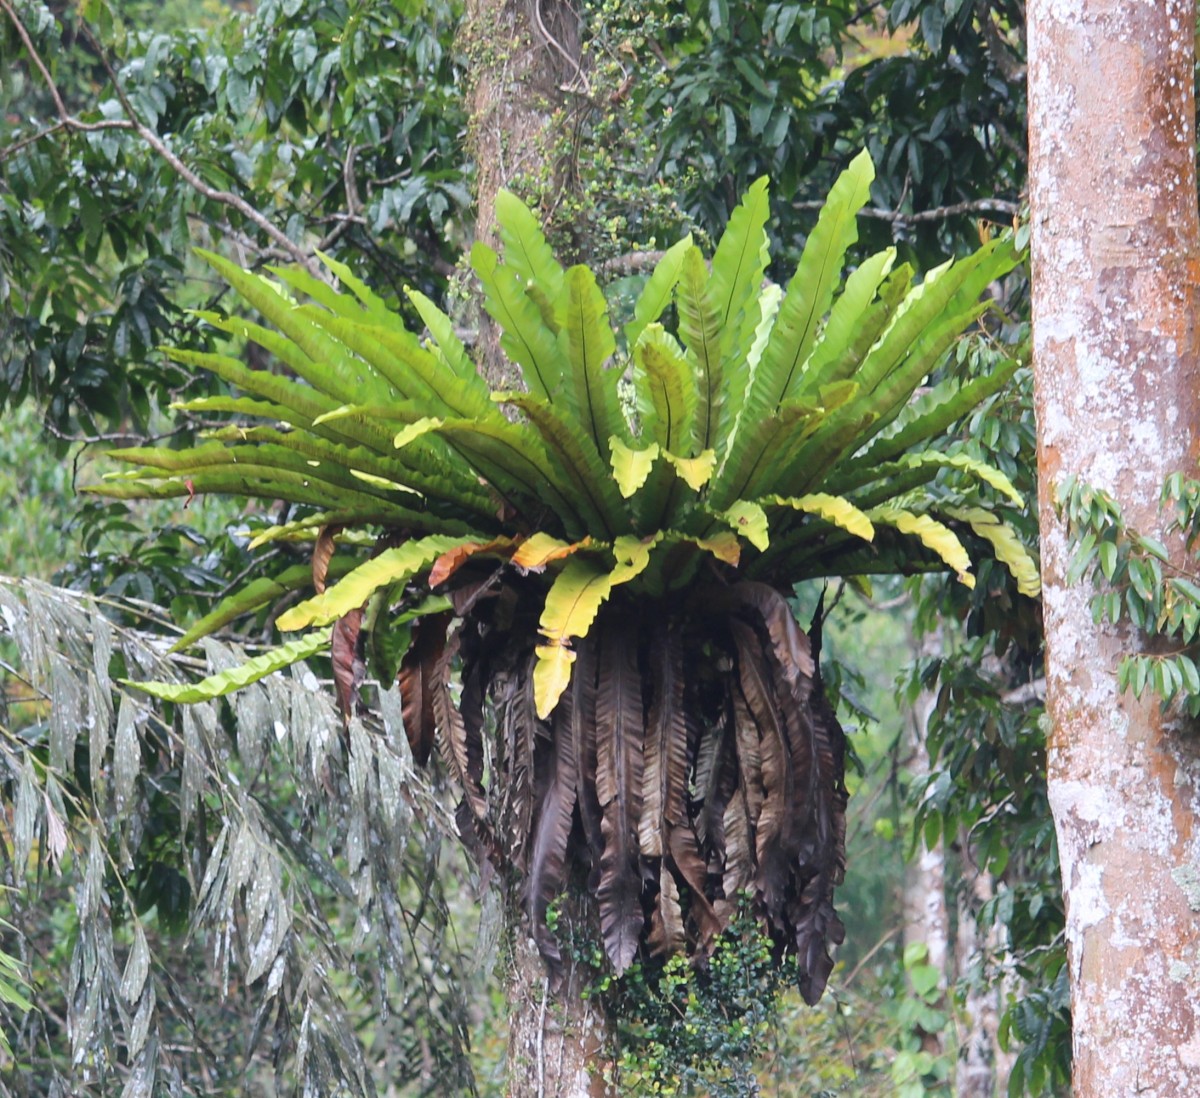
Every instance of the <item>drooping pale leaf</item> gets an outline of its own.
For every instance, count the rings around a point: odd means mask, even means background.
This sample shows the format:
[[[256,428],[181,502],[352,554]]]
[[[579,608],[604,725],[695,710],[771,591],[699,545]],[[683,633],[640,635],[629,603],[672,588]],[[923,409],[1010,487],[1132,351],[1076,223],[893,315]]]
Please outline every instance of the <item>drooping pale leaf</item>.
[[[761,551],[765,551],[769,544],[769,526],[767,516],[761,505],[752,501],[739,500],[719,516],[737,533]]]
[[[309,657],[326,648],[330,640],[330,629],[323,629],[306,635],[253,658],[240,666],[222,671],[193,684],[183,684],[121,680],[125,684],[163,700],[185,704],[206,701],[225,695],[259,680],[272,673]]]
[[[547,595],[538,627],[548,643],[538,648],[538,661],[534,671],[535,702],[538,715],[543,720],[552,712],[569,680],[573,653],[569,653],[570,638],[586,636],[601,606],[612,590],[610,570],[577,557],[570,560],[555,579]]]
[[[872,541],[874,537],[874,530],[870,517],[848,500],[825,493],[812,493],[801,497],[767,496],[761,502],[790,508],[812,514],[865,540]]]
[[[459,537],[430,535],[384,551],[372,559],[360,565],[323,593],[293,607],[280,616],[276,624],[281,630],[292,631],[314,625],[319,626],[329,624],[351,610],[364,604],[373,592],[381,587],[406,580],[419,573],[445,552],[457,546],[481,539],[479,535]]]
[[[612,550],[617,563],[610,576],[610,584],[614,586],[628,582],[642,573],[648,566],[651,551],[663,540],[664,533],[660,531],[651,537],[641,538],[631,535],[619,536],[613,543]]]
[[[930,465],[959,470],[978,478],[1004,495],[1017,507],[1024,507],[1024,499],[1004,473],[997,468],[983,461],[976,459],[965,453],[946,454],[935,451],[926,451],[906,455],[900,459],[899,465],[914,468]]]
[[[628,499],[642,487],[648,477],[659,452],[659,445],[655,443],[644,449],[635,449],[627,446],[615,435],[609,438],[610,452],[610,462],[617,485],[622,497]]]
[[[1020,593],[1031,598],[1037,598],[1041,591],[1040,576],[1037,564],[1013,528],[995,514],[982,508],[948,508],[944,511],[948,516],[968,523],[976,534],[991,544],[998,560],[1006,566],[1016,582]]]
[[[868,514],[873,523],[892,526],[901,532],[915,536],[955,572],[959,581],[969,588],[973,588],[975,581],[970,569],[970,559],[960,540],[948,527],[928,516],[897,508],[882,506],[873,508]]]
[[[536,285],[549,302],[558,301],[563,284],[564,273],[546,240],[537,217],[511,192],[501,189],[496,196],[495,208],[496,219],[504,247],[504,262],[526,282]]]
[[[576,653],[570,648],[561,644],[538,645],[535,649],[536,663],[532,677],[539,719],[547,719],[571,681],[572,667],[576,659]]]
[[[590,537],[574,543],[561,540],[539,530],[528,538],[513,553],[511,560],[514,565],[526,571],[541,571],[548,563],[565,557],[595,544]]]
[[[716,467],[717,455],[715,450],[708,449],[693,457],[682,457],[674,453],[664,450],[661,455],[674,469],[677,475],[694,491],[699,492],[710,480]]]
[[[664,252],[646,283],[635,306],[633,319],[625,327],[627,346],[632,349],[636,346],[642,333],[648,325],[657,322],[669,304],[679,277],[684,254],[692,245],[692,237],[690,233]]]

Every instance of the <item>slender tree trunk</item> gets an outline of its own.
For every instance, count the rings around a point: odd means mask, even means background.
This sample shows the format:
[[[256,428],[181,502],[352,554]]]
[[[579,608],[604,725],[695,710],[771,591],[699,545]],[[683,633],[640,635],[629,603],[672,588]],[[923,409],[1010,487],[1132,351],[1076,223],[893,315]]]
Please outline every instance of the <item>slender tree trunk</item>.
[[[904,924],[903,941],[905,947],[922,942],[927,948],[927,962],[939,971],[939,991],[944,994],[949,982],[950,946],[950,924],[946,896],[945,850],[940,839],[931,849],[922,843],[917,857],[906,866],[903,911]],[[909,754],[906,769],[913,781],[923,780],[931,773],[927,739],[929,719],[936,705],[936,692],[926,689],[918,695],[908,719]],[[922,636],[919,646],[914,639],[914,656],[927,657],[940,653],[942,641],[940,630]],[[944,1054],[946,1034],[923,1032],[921,1033],[922,1049],[936,1056]]]
[[[1114,493],[1133,527],[1161,539],[1167,520],[1156,507],[1163,478],[1176,470],[1195,471],[1200,393],[1196,333],[1198,250],[1193,73],[1195,0],[1031,0],[1028,11],[1034,333],[1039,437],[1039,474],[1048,671],[1048,780],[1063,873],[1074,1028],[1074,1092],[1080,1098],[1200,1095],[1200,808],[1196,739],[1181,736],[1151,696],[1137,702],[1116,690],[1117,663],[1142,644],[1133,630],[1092,623],[1088,584],[1066,584],[1071,547],[1054,503],[1056,489],[1069,474]],[[1176,564],[1183,558],[1180,545],[1170,544]]]
[[[584,79],[580,67],[579,24],[575,9],[563,0],[468,0],[459,47],[467,59],[470,84],[470,150],[476,165],[477,239],[497,246],[494,202],[500,188],[516,189],[546,216],[569,183],[569,167],[560,155],[567,97]],[[598,1004],[582,997],[582,974],[569,965],[566,979],[556,988],[548,982],[547,971],[521,915],[521,896],[512,894],[506,900],[512,953],[507,992],[509,1009],[508,1098],[597,1098],[604,1093],[604,1054],[610,1045],[607,1020]],[[508,387],[515,375],[501,352],[497,330],[486,315],[479,316],[478,362],[494,388]]]
[[[965,1024],[960,1040],[955,1082],[957,1098],[990,1098],[1007,1093],[1012,1056],[1000,1049],[998,1041],[1002,980],[996,962],[1007,954],[1006,932],[999,922],[995,923],[985,940],[980,934],[979,911],[995,894],[995,879],[985,869],[974,869],[959,891],[956,942],[956,966],[959,976],[968,980],[963,1010]],[[971,856],[970,838],[965,828],[960,828],[959,844],[968,867],[977,864]]]

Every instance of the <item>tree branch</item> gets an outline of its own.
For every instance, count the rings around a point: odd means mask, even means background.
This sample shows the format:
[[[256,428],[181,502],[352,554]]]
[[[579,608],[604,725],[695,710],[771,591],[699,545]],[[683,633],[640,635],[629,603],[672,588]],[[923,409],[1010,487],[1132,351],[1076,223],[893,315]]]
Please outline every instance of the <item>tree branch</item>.
[[[907,224],[937,221],[964,214],[993,212],[1008,216],[1016,216],[1020,208],[1019,203],[997,198],[982,198],[910,213],[874,207],[864,208],[858,212],[863,216],[894,223]],[[793,202],[793,209],[821,209],[825,203],[820,200]]]
[[[86,133],[116,129],[133,131],[194,190],[205,198],[236,210],[259,228],[293,259],[317,275],[318,270],[310,255],[292,241],[262,213],[236,194],[209,186],[168,147],[159,135],[139,120],[118,81],[104,50],[97,45],[99,55],[113,83],[114,89],[127,115],[128,119],[110,119],[98,122],[85,122],[70,114],[51,75],[20,18],[8,0],[0,0],[0,6],[13,24],[29,55],[31,61],[43,77],[59,117],[59,124],[27,140],[35,140],[59,128]]]

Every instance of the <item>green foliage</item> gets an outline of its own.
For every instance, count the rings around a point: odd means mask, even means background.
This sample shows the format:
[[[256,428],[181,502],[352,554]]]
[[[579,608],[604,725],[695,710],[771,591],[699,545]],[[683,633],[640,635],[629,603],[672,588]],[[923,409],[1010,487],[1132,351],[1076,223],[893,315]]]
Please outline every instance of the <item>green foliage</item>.
[[[794,972],[774,959],[771,944],[752,915],[749,897],[742,895],[738,913],[716,943],[706,965],[697,967],[678,955],[659,965],[637,964],[620,977],[601,981],[598,987],[612,1018],[616,1019],[618,1056],[610,1081],[623,1095],[654,1096],[709,1094],[714,1098],[749,1098],[760,1093],[751,1058],[778,1022],[778,1000],[783,989],[794,980]]]
[[[1192,717],[1200,716],[1200,644],[1200,573],[1189,573],[1172,563],[1164,544],[1129,527],[1114,496],[1071,477],[1059,485],[1056,502],[1065,517],[1074,548],[1066,582],[1075,584],[1090,576],[1096,591],[1090,601],[1095,622],[1129,623],[1144,636],[1162,639],[1156,651],[1135,653],[1123,657],[1118,668],[1118,688],[1139,698],[1148,689],[1159,698],[1165,711],[1175,706]],[[1171,476],[1163,486],[1160,505],[1175,512],[1168,531],[1182,537],[1193,560],[1200,527],[1200,483],[1179,473]]]
[[[841,333],[853,315],[819,333],[814,318],[847,305],[833,293],[872,169],[862,156],[835,188],[777,312],[763,314],[753,270],[765,263],[765,188],[756,188],[721,240],[710,277],[695,248],[669,253],[647,293],[660,310],[674,281],[681,347],[644,306],[631,372],[641,420],[627,420],[617,399],[618,371],[608,364],[615,347],[603,297],[586,268],[558,268],[528,211],[508,197],[497,212],[511,253],[505,266],[481,243],[473,254],[509,351],[531,382],[531,394],[490,394],[474,373],[451,365],[462,350],[429,301],[417,301],[442,338],[426,346],[381,313],[370,291],[355,285],[361,303],[292,274],[286,280],[317,294],[320,305],[295,305],[261,276],[248,275],[213,254],[207,257],[283,334],[209,314],[219,327],[247,335],[284,358],[309,383],[303,387],[220,356],[178,352],[178,360],[207,368],[271,403],[261,412],[291,430],[217,432],[222,441],[191,450],[144,449],[115,455],[146,468],[92,489],[117,498],[243,492],[324,509],[311,526],[371,522],[429,532],[432,547],[400,575],[383,566],[395,549],[344,578],[315,602],[291,609],[281,625],[333,621],[382,586],[422,575],[453,550],[496,552],[527,568],[517,546],[534,532],[563,541],[562,565],[552,565],[540,648],[539,711],[548,714],[569,681],[570,638],[586,634],[591,618],[569,623],[579,607],[561,583],[585,583],[596,608],[615,584],[650,593],[682,585],[707,553],[736,563],[743,550],[715,542],[723,525],[760,552],[743,563],[752,575],[775,580],[947,565],[970,583],[968,558],[952,527],[933,516],[984,499],[970,481],[1016,494],[1004,475],[967,454],[930,448],[931,436],[970,408],[957,390],[934,394],[918,415],[904,406],[959,332],[978,315],[977,292],[1016,262],[1009,245],[993,245],[880,304],[895,321],[874,344],[844,348]],[[608,458],[627,444],[661,447],[635,486]],[[863,448],[870,439],[907,466],[900,478]],[[875,523],[917,537],[931,553],[927,557],[890,535],[876,537]],[[699,477],[682,467],[711,452],[716,463]],[[494,405],[495,399],[519,406],[525,419],[512,422]],[[477,489],[479,478],[505,503],[498,514]],[[839,498],[802,495],[826,484],[846,487]],[[998,387],[1013,367],[1001,363],[992,374]],[[873,308],[869,296],[851,298],[853,308]],[[693,421],[690,438],[670,426]]]
[[[216,235],[237,237],[255,263],[285,255],[245,213],[247,206],[283,229],[296,257],[317,248],[358,263],[369,254],[371,280],[394,286],[410,280],[431,290],[441,283],[428,258],[449,251],[447,223],[460,225],[470,201],[456,144],[463,117],[448,48],[459,9],[449,0],[395,4],[369,0],[263,3],[252,13],[212,8],[198,23],[164,16],[155,29],[142,29],[131,12],[99,2],[54,13],[38,3],[18,2],[16,11],[57,82],[68,111],[90,125],[127,123],[129,112],[199,180],[188,181],[136,131],[117,129],[63,130],[43,79],[6,16],[0,38],[0,69],[9,110],[0,119],[0,373],[0,408],[34,397],[64,434],[79,426],[90,435],[131,419],[143,432],[155,404],[198,380],[154,356],[157,345],[193,346],[204,338],[181,306],[201,303],[182,282],[192,247]]]

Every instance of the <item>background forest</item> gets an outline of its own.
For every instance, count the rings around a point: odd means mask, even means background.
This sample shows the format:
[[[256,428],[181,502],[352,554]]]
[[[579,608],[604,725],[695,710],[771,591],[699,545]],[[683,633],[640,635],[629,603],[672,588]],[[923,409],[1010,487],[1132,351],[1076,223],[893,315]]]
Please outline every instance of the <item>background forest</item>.
[[[0,762],[4,804],[4,948],[17,962],[0,984],[7,1042],[0,1080],[4,1093],[503,1094],[508,948],[496,891],[459,845],[444,777],[393,751],[399,703],[381,692],[368,736],[346,740],[321,661],[198,707],[154,705],[120,680],[219,671],[267,645],[287,590],[188,657],[165,649],[249,577],[308,567],[308,549],[281,541],[251,554],[254,528],[281,516],[208,498],[130,504],[76,494],[116,467],[106,451],[142,442],[188,446],[216,417],[168,406],[222,395],[219,383],[165,358],[159,346],[209,351],[213,334],[194,311],[228,306],[225,287],[192,251],[215,247],[250,271],[329,255],[418,325],[405,286],[442,303],[469,344],[481,323],[465,254],[478,231],[473,194],[486,172],[486,76],[502,61],[501,5],[391,0],[37,4],[0,0],[0,566]],[[968,1095],[1065,1093],[1070,1042],[1057,858],[1045,791],[1039,607],[985,560],[973,591],[940,576],[826,589],[825,678],[851,742],[847,875],[837,906],[849,933],[824,1000],[811,1009],[763,963],[750,930],[721,956],[742,989],[740,1016],[683,966],[665,992],[632,979],[603,988],[622,1025],[618,1093]],[[857,245],[864,256],[889,245],[923,271],[1020,222],[1026,163],[1022,4],[981,0],[738,4],[606,0],[583,5],[580,51],[540,110],[549,121],[528,164],[505,179],[541,216],[557,252],[607,273],[610,308],[627,316],[661,249],[690,231],[710,251],[740,197],[760,175],[771,178],[772,277],[793,270],[830,184],[863,147],[877,166]],[[1032,499],[1034,461],[1028,371],[959,426],[963,441]],[[1017,274],[1005,280],[994,315],[942,367],[963,382],[986,373],[1027,339],[1028,288]],[[795,590],[797,617],[808,622],[823,590],[814,584]]]

